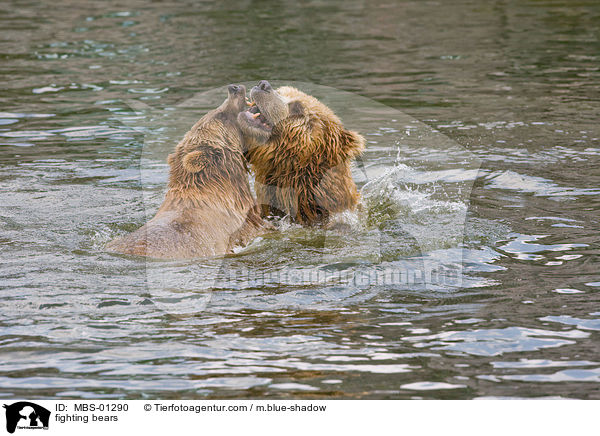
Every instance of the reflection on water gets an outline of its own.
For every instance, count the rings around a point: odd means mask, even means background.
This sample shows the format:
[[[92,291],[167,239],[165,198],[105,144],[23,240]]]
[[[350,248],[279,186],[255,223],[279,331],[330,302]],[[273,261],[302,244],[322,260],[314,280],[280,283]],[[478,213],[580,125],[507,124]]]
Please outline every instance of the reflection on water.
[[[73,6],[61,1],[42,11],[33,2],[3,6],[0,48],[4,89],[0,97],[0,352],[0,397],[121,398],[287,397],[328,398],[599,398],[600,278],[597,265],[600,135],[597,123],[599,79],[598,2],[503,1],[446,3],[412,1],[279,3],[153,4],[140,0],[127,7],[114,3]],[[295,84],[333,107],[349,127],[359,130],[368,140],[366,153],[353,172],[363,194],[363,212],[340,218],[353,230],[349,233],[304,229],[281,222],[279,233],[269,234],[229,258],[178,262],[149,261],[105,254],[104,243],[141,225],[161,202],[167,175],[165,157],[184,132],[216,100],[223,84],[264,79]],[[411,272],[431,270],[438,266],[435,284]],[[379,280],[389,271],[399,272],[396,281]],[[366,280],[361,272],[377,272]]]

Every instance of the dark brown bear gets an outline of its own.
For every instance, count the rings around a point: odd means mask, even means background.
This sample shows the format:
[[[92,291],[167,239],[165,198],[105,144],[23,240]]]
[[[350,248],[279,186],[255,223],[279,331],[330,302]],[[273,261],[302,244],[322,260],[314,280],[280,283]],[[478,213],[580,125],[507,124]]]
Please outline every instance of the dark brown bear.
[[[333,213],[355,209],[360,196],[351,175],[350,162],[363,152],[365,139],[358,133],[345,129],[339,118],[326,106],[315,98],[292,87],[282,87],[275,91],[267,81],[261,81],[251,92],[252,106],[246,111],[239,114],[238,120],[244,134],[246,145],[246,156],[255,172],[256,180],[255,188],[262,215],[288,215],[295,221],[305,225],[325,224]]]
[[[236,117],[246,106],[246,91],[243,85],[229,85],[228,97],[220,107],[208,113],[197,122],[168,157],[170,168],[168,191],[165,199],[155,217],[138,230],[108,244],[107,250],[119,253],[172,259],[214,256],[230,253],[234,246],[242,246],[261,233],[263,224],[250,189],[246,163],[243,153],[243,137]]]

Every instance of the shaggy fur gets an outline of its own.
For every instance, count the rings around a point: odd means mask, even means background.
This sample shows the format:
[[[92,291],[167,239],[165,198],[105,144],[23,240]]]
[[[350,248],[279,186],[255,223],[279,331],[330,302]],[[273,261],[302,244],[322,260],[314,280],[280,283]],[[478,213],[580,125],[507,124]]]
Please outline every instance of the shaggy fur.
[[[246,107],[244,86],[230,85],[228,98],[220,107],[210,112],[197,122],[168,157],[170,168],[169,184],[165,199],[155,217],[138,230],[108,244],[107,249],[114,252],[160,258],[188,258],[214,256],[229,253],[235,245],[244,245],[260,233],[262,222],[249,186],[246,162],[242,153],[243,138],[236,117]]]
[[[292,87],[282,87],[274,91],[268,82],[262,81],[250,91],[253,104],[249,110],[238,114],[238,120],[245,136],[247,158],[255,172],[256,179],[255,188],[262,215],[288,215],[295,221],[304,225],[325,224],[332,213],[355,209],[360,196],[351,175],[350,162],[363,152],[365,140],[359,133],[345,129],[339,118],[326,106],[314,98]]]

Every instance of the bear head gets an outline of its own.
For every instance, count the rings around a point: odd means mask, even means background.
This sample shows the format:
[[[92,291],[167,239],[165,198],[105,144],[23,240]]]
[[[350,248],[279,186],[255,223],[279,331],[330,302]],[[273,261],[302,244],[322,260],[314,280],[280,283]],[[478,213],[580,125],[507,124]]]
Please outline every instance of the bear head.
[[[246,108],[246,88],[242,85],[233,85],[228,85],[228,97],[218,108],[208,113],[197,122],[177,146],[174,152],[169,155],[167,160],[170,166],[170,187],[193,187],[204,181],[221,177],[227,174],[232,168],[227,168],[228,156],[239,156],[239,159],[234,159],[235,163],[244,162],[242,154],[243,136],[237,118],[238,114]]]
[[[246,152],[268,144],[276,148],[270,151],[286,153],[286,147],[293,155],[295,164],[319,163],[330,168],[361,154],[364,148],[364,138],[356,132],[345,129],[339,118],[325,105],[315,98],[304,93],[293,87],[285,86],[276,90],[272,88],[268,81],[263,80],[251,90],[250,95],[252,102],[250,108],[238,114],[238,121],[244,135]]]

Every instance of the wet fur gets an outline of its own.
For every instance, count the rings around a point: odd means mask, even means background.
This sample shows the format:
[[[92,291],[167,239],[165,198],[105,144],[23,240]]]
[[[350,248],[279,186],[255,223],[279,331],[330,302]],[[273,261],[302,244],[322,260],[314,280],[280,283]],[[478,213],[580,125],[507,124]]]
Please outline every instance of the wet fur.
[[[257,207],[249,186],[246,162],[242,153],[242,135],[236,120],[239,110],[245,106],[245,90],[242,103],[233,105],[230,96],[223,105],[207,114],[192,127],[168,158],[170,169],[168,189],[165,199],[155,217],[138,230],[108,244],[107,250],[119,253],[170,259],[215,256],[232,252],[233,246],[243,246],[259,234],[263,226]]]
[[[281,87],[276,91],[288,107],[282,120],[274,115],[276,104],[270,104],[269,99],[276,98],[276,94],[264,93],[257,95],[261,112],[267,112],[274,125],[270,135],[248,124],[242,114],[238,117],[247,143],[246,157],[251,164],[256,176],[255,190],[262,215],[288,215],[295,221],[304,225],[325,224],[333,213],[355,209],[360,197],[351,175],[350,167],[351,161],[363,152],[365,141],[360,134],[347,130],[337,116],[326,106],[313,97],[291,87]]]

